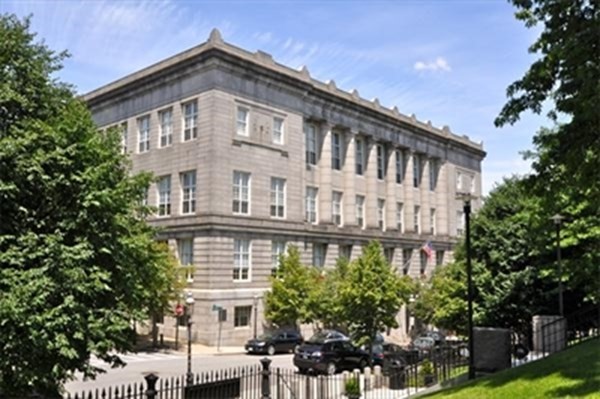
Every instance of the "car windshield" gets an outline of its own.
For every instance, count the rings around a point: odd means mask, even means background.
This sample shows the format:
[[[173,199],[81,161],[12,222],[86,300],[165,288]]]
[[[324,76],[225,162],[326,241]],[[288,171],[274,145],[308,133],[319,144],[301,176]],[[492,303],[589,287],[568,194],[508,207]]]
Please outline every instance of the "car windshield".
[[[258,340],[267,340],[272,338],[273,337],[273,333],[262,333],[258,338]]]
[[[315,333],[308,341],[308,343],[318,344],[322,344],[323,343],[328,339],[334,338],[338,338],[339,333],[338,335],[334,332],[328,331],[322,331]]]

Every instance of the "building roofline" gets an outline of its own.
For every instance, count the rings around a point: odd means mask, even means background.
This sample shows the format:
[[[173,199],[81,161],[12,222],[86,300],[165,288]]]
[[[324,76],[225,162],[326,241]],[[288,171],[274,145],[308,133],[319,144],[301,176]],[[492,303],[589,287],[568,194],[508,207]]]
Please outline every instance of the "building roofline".
[[[400,113],[397,107],[387,108],[381,105],[378,99],[369,100],[362,98],[356,88],[350,92],[339,89],[333,80],[322,82],[311,77],[308,68],[304,66],[298,70],[276,62],[270,54],[259,50],[253,53],[225,42],[217,29],[213,29],[207,41],[175,55],[167,58],[117,80],[102,86],[83,95],[82,99],[88,103],[112,92],[161,72],[178,64],[192,59],[212,49],[217,49],[225,53],[242,59],[308,84],[316,89],[379,113],[403,123],[451,140],[456,141],[480,153],[481,157],[485,156],[482,143],[476,143],[467,136],[454,134],[447,125],[440,128],[433,126],[431,121],[423,122],[418,120],[415,114],[408,116]]]

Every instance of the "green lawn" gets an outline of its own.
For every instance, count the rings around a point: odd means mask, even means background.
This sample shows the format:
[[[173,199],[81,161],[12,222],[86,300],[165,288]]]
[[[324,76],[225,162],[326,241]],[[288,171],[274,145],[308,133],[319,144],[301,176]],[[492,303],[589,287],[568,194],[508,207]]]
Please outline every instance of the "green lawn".
[[[600,398],[600,339],[593,339],[572,348],[544,359],[511,369],[423,397],[431,399],[445,398],[458,399],[471,399],[570,398]]]

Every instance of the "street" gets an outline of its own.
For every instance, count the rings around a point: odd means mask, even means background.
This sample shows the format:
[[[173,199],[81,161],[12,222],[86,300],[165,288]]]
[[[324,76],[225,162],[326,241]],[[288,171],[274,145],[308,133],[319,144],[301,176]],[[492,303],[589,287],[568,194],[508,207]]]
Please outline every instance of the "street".
[[[143,376],[148,373],[153,372],[161,378],[185,375],[187,368],[187,358],[185,354],[177,352],[167,353],[145,353],[123,355],[122,358],[127,364],[124,368],[108,369],[106,373],[101,374],[94,380],[83,381],[76,380],[66,384],[66,392],[73,394],[92,390],[143,382]],[[221,354],[217,355],[192,355],[192,370],[194,374],[209,371],[215,371],[230,368],[259,364],[264,355],[231,354]],[[270,357],[272,367],[293,368],[291,354],[280,354]],[[105,363],[98,361],[93,364],[102,367]]]

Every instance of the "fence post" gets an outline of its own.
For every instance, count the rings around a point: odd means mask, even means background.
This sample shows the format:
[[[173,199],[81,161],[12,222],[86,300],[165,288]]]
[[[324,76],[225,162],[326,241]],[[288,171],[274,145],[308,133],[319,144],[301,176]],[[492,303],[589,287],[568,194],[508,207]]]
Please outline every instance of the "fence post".
[[[262,366],[262,384],[261,395],[262,393],[261,399],[271,399],[270,392],[270,372],[269,367],[271,360],[266,357],[260,360]]]
[[[157,392],[155,388],[156,381],[157,381],[159,377],[152,373],[150,373],[144,377],[147,383],[146,398],[147,399],[155,399],[156,397]]]

